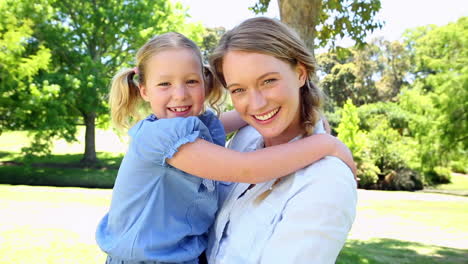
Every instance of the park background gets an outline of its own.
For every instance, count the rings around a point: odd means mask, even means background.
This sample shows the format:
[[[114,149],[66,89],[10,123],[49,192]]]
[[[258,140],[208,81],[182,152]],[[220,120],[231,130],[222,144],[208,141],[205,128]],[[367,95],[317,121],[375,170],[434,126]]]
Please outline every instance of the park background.
[[[320,86],[329,97],[323,110],[335,134],[350,147],[358,164],[360,182],[358,214],[349,239],[337,262],[342,263],[468,263],[468,220],[467,131],[468,73],[468,4],[455,0],[440,2],[420,1],[356,0],[341,1],[329,0],[251,1],[184,1],[177,3],[166,0],[144,1],[108,1],[0,0],[0,209],[0,263],[103,263],[105,257],[94,242],[94,231],[97,223],[109,206],[111,191],[118,167],[126,148],[127,135],[113,130],[110,124],[106,97],[111,76],[122,67],[133,67],[135,50],[154,34],[170,31],[182,32],[199,44],[205,56],[209,55],[223,33],[246,18],[261,15],[280,18],[294,27],[314,52],[318,66],[317,78]],[[223,109],[232,109],[228,99]],[[388,10],[400,6],[393,14]]]

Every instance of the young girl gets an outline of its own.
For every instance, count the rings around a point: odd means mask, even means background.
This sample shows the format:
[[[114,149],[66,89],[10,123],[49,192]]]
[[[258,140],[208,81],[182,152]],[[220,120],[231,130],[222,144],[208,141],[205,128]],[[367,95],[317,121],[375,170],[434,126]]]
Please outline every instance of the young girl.
[[[97,229],[96,239],[101,249],[108,254],[107,263],[198,263],[198,256],[205,250],[207,242],[206,235],[214,220],[219,204],[218,181],[257,183],[284,176],[328,155],[334,155],[346,161],[350,166],[354,166],[349,150],[338,140],[328,134],[316,135],[295,142],[248,153],[242,153],[224,148],[226,130],[238,129],[243,123],[233,112],[222,118],[224,126],[212,112],[204,109],[205,96],[210,105],[215,106],[222,94],[222,88],[214,83],[211,73],[203,67],[200,51],[192,41],[177,33],[167,33],[155,37],[146,43],[138,52],[136,57],[137,67],[120,72],[114,77],[110,94],[111,118],[120,127],[129,125],[129,118],[137,119],[140,99],[148,102],[153,113],[133,126],[129,132],[131,139],[129,147],[120,167],[114,188],[110,210],[101,221]],[[261,122],[267,123],[272,116],[268,113],[254,116]],[[134,75],[138,75],[138,84],[133,81]]]

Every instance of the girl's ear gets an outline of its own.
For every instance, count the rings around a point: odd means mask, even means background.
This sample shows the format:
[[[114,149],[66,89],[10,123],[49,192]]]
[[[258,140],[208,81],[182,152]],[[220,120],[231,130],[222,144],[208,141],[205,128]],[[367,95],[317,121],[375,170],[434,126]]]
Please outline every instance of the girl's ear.
[[[140,94],[143,99],[148,102],[149,100],[149,98],[147,94],[147,90],[145,86],[140,84],[138,85],[140,93]]]
[[[302,87],[305,83],[307,79],[307,72],[306,68],[303,64],[299,62],[296,67],[296,71],[299,82],[299,87]]]

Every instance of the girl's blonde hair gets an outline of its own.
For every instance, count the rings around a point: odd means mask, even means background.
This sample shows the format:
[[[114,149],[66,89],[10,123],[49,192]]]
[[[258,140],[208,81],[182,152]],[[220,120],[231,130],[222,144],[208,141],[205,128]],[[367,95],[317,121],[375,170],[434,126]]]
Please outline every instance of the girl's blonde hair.
[[[223,35],[217,47],[210,57],[210,65],[214,72],[215,76],[225,88],[226,84],[222,67],[224,56],[230,51],[239,51],[260,53],[272,56],[288,63],[293,66],[301,64],[306,68],[307,74],[307,78],[305,84],[300,88],[301,122],[305,134],[309,135],[313,133],[315,124],[318,120],[320,116],[320,110],[323,100],[323,96],[321,90],[312,82],[316,68],[314,58],[304,43],[294,31],[282,23],[274,19],[262,17],[257,17],[245,21]]]
[[[132,124],[140,119],[139,111],[144,101],[141,97],[139,90],[139,84],[145,84],[147,67],[148,63],[152,56],[162,51],[170,49],[179,48],[190,49],[199,60],[205,85],[206,93],[206,97],[205,101],[214,109],[218,112],[224,92],[219,83],[215,82],[215,79],[209,67],[203,65],[202,55],[197,45],[191,40],[179,33],[173,32],[158,35],[152,38],[139,49],[136,55],[136,67],[132,69],[124,69],[120,71],[114,76],[112,80],[109,98],[109,103],[111,111],[111,117],[112,121],[117,128],[129,128]],[[137,74],[138,80],[134,79]]]

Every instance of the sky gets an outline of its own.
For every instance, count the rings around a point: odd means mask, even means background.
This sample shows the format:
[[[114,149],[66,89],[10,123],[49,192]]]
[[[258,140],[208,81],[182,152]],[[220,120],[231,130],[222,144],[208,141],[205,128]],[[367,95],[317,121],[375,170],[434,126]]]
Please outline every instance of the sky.
[[[376,18],[385,22],[383,28],[372,33],[367,39],[379,36],[383,36],[386,40],[397,40],[406,29],[431,24],[435,24],[439,26],[452,22],[463,16],[468,16],[468,0],[381,0],[382,7]],[[189,8],[188,14],[191,16],[190,21],[196,21],[200,22],[206,27],[216,27],[221,26],[230,29],[244,20],[248,18],[255,17],[254,13],[247,8],[253,6],[258,0],[177,0]],[[272,0],[268,12],[264,16],[280,18],[277,0]],[[345,39],[341,45],[348,46]]]

